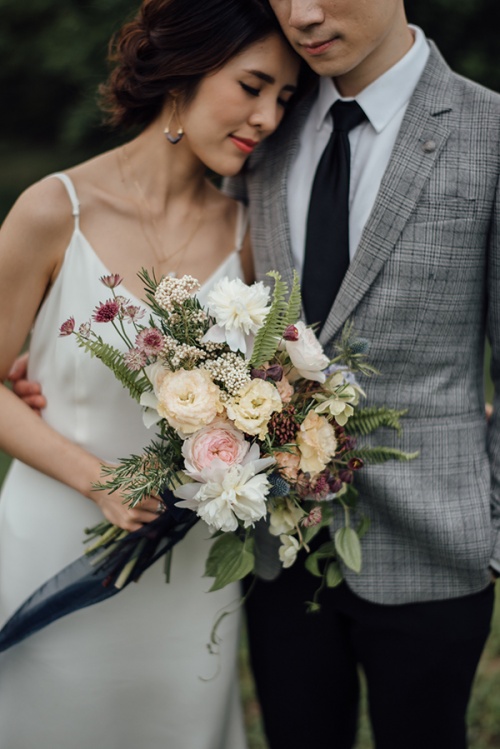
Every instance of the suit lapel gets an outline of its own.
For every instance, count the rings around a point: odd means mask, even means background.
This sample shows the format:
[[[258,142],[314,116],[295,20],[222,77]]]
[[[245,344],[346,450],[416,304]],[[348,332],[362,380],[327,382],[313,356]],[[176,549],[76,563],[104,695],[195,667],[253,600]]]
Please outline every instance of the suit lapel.
[[[452,78],[452,73],[433,45],[427,65],[410,101],[372,211],[363,232],[358,248],[320,335],[320,341],[325,344],[336,335],[362,299],[393,252],[399,237],[416,205],[438,157],[451,131],[440,120],[439,115],[452,109],[449,91]]]

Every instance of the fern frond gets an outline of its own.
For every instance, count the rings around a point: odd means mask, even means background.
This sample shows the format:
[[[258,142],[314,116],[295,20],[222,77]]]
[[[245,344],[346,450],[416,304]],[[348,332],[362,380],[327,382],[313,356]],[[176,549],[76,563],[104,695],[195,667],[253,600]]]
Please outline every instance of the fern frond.
[[[383,463],[391,460],[395,460],[401,462],[407,462],[418,457],[419,452],[408,453],[394,448],[382,447],[367,447],[353,450],[345,453],[342,457],[347,461],[354,457],[362,459],[364,463],[373,465]]]
[[[139,401],[141,396],[144,391],[150,389],[150,383],[141,371],[133,371],[129,370],[123,361],[123,353],[111,345],[106,343],[99,337],[95,339],[87,339],[77,335],[78,346],[102,361],[113,373],[118,380],[128,389],[131,395],[135,400]]]
[[[255,338],[253,353],[250,363],[253,367],[258,367],[271,359],[275,353],[284,330],[287,324],[286,322],[288,310],[288,304],[286,300],[286,295],[288,291],[288,286],[281,278],[280,274],[274,271],[270,271],[267,275],[271,276],[275,281],[271,306],[266,318],[262,326],[259,330]]]
[[[401,429],[400,419],[406,414],[407,410],[398,410],[385,407],[369,407],[371,408],[357,409],[345,425],[345,429],[348,434],[365,436],[373,432],[382,427],[394,428],[400,435]]]
[[[292,288],[289,296],[287,313],[285,323],[285,327],[295,323],[299,319],[301,312],[302,302],[299,275],[294,270]]]

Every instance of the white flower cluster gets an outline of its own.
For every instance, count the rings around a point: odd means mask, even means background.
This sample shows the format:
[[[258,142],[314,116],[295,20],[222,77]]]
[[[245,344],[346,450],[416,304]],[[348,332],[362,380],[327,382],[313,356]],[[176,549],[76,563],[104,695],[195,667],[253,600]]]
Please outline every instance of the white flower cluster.
[[[171,364],[174,369],[177,369],[183,366],[190,365],[194,365],[207,357],[206,352],[194,346],[191,346],[187,344],[179,344],[170,359]]]
[[[226,391],[232,395],[238,393],[245,384],[251,380],[248,370],[247,362],[240,356],[236,354],[227,352],[217,358],[205,362],[204,367],[211,373],[213,380],[220,382]]]
[[[185,275],[180,278],[176,278],[168,276],[164,277],[156,289],[154,297],[156,302],[160,307],[168,312],[174,311],[174,305],[180,305],[198,291],[200,287],[199,282],[193,277],[189,275]]]

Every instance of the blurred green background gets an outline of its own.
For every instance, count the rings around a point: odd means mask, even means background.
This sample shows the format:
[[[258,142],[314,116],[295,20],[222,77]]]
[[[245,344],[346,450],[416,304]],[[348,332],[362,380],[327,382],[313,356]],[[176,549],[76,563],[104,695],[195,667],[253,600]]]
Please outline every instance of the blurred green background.
[[[30,0],[28,4],[14,0],[0,0],[0,88],[3,114],[0,120],[0,222],[4,218],[17,195],[32,182],[53,171],[64,169],[120,142],[120,136],[101,127],[95,94],[98,83],[106,76],[106,54],[109,37],[136,9],[137,3],[129,0]],[[406,0],[408,19],[423,28],[438,45],[445,58],[455,70],[495,90],[500,91],[500,55],[498,41],[500,3],[496,0]],[[469,714],[471,749],[500,748],[500,637],[498,605],[494,626],[475,686]],[[250,749],[265,749],[258,707],[248,666],[244,640],[241,650],[242,682]],[[372,749],[369,727],[364,714],[357,749]],[[7,457],[0,452],[0,484],[8,465]],[[491,382],[486,378],[486,393],[491,399]]]

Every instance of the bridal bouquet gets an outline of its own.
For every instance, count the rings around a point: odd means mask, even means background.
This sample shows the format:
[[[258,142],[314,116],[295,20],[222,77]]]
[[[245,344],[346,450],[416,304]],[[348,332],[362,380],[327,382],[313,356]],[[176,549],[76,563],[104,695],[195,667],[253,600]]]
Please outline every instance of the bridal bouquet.
[[[321,580],[308,609],[319,610],[318,593],[326,586],[333,587],[342,581],[342,564],[359,573],[362,561],[360,538],[369,525],[366,519],[353,520],[357,493],[352,480],[365,463],[413,459],[416,455],[389,448],[357,446],[356,435],[366,435],[383,426],[399,430],[402,412],[387,408],[359,408],[363,392],[356,380],[357,371],[367,376],[375,371],[366,361],[367,342],[354,337],[351,325],[345,326],[335,359],[329,361],[311,328],[300,321],[301,297],[296,276],[290,289],[275,271],[268,274],[274,281],[273,293],[262,282],[246,285],[240,280],[222,279],[212,290],[204,307],[196,296],[200,286],[192,276],[156,278],[143,270],[139,275],[144,284],[149,314],[116,291],[123,279],[113,273],[100,279],[111,295],[94,310],[91,321],[77,327],[72,317],[60,327],[60,336],[75,335],[79,346],[107,366],[143,407],[144,422],[155,434],[141,454],[124,457],[114,466],[103,466],[104,481],[95,489],[120,490],[132,508],[149,495],[161,497],[159,517],[131,533],[104,521],[88,531],[88,551],[36,590],[18,609],[0,631],[0,651],[9,648],[60,617],[109,598],[140,577],[149,566],[163,555],[168,570],[172,549],[200,518],[215,538],[208,551],[205,574],[214,579],[211,591],[252,574],[271,580],[296,561],[301,550],[307,569]],[[123,351],[109,344],[94,329],[112,324],[124,343]],[[328,542],[310,544],[324,526],[329,530]]]
[[[268,274],[274,281],[273,292],[260,281],[250,285],[225,278],[215,285],[204,308],[196,296],[200,284],[192,276],[166,277],[158,281],[143,269],[140,274],[150,312],[149,321],[140,323],[140,311],[115,291],[123,279],[113,274],[100,279],[113,295],[94,310],[93,322],[114,325],[127,347],[124,353],[104,342],[89,322],[77,329],[72,317],[61,326],[60,335],[76,335],[79,346],[101,359],[144,408],[144,422],[157,433],[142,454],[123,458],[116,467],[104,467],[107,480],[98,487],[122,491],[133,508],[148,494],[162,497],[169,527],[154,535],[154,523],[145,527],[153,536],[154,551],[163,536],[187,523],[186,531],[200,517],[217,538],[211,546],[206,565],[206,575],[214,578],[212,591],[255,571],[273,577],[277,567],[291,567],[302,548],[307,554],[306,567],[331,587],[342,580],[341,562],[359,573],[361,566],[360,538],[368,523],[353,528],[350,515],[357,495],[352,480],[365,461],[414,458],[397,450],[357,448],[355,433],[364,434],[382,425],[398,429],[402,413],[389,409],[357,409],[363,393],[355,378],[356,370],[367,374],[373,371],[365,360],[366,341],[353,340],[351,327],[345,328],[337,358],[328,360],[312,329],[299,320],[301,305],[299,282],[295,276],[291,290],[275,271]],[[129,535],[106,522],[90,531],[94,541],[88,553],[100,552],[99,560],[112,559]],[[119,587],[142,568],[140,556],[153,557],[144,536],[128,547],[126,561],[119,555],[112,582]],[[332,528],[332,540],[311,552],[309,542],[323,526]],[[265,569],[269,548],[277,548],[273,572]]]

